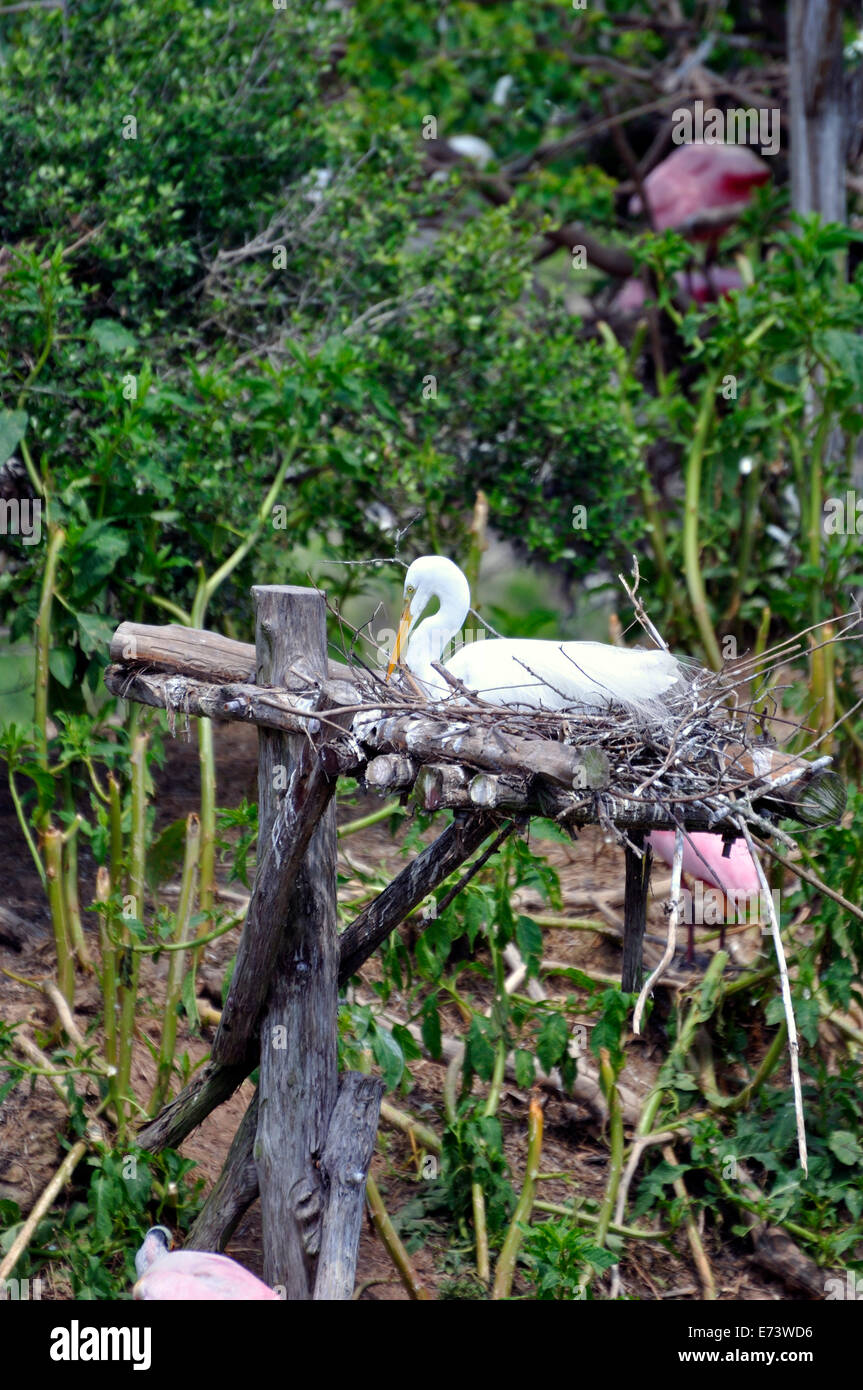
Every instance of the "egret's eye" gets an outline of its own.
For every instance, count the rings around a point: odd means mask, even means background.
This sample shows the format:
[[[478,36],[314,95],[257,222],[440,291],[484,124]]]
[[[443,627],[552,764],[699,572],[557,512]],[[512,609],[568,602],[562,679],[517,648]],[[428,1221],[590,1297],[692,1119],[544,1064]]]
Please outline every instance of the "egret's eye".
[[[405,592],[405,596],[409,598],[413,596],[416,592],[415,587],[411,585],[406,587]]]

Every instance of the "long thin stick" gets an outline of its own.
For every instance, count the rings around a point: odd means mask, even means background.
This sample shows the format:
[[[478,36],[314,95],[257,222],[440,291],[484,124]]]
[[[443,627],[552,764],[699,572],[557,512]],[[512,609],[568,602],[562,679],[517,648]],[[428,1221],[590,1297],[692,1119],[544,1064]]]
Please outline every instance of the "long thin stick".
[[[90,1147],[90,1140],[83,1139],[78,1141],[66,1155],[60,1166],[34,1205],[6,1256],[0,1264],[0,1283],[11,1275],[19,1259],[26,1249],[34,1232],[42,1218],[51,1207],[54,1200]]]
[[[737,820],[758,876],[763,903],[770,923],[776,954],[787,1026],[799,1156],[804,1175],[808,1175],[808,1160],[799,1065],[799,1046],[785,955],[781,937],[780,928],[768,882],[745,821],[741,816]]]

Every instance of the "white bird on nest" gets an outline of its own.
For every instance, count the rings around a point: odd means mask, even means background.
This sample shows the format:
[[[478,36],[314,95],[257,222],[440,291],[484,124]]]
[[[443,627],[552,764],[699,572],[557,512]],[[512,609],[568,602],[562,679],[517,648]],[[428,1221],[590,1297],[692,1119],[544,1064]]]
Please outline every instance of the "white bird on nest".
[[[488,703],[524,708],[593,713],[620,705],[639,717],[654,718],[662,713],[665,697],[683,691],[687,673],[669,651],[621,648],[597,642],[526,639],[491,639],[464,645],[444,666],[462,685]],[[414,560],[405,577],[403,610],[387,677],[404,657],[404,665],[431,700],[454,697],[454,690],[434,668],[449,641],[461,630],[470,608],[470,588],[464,573],[448,558],[428,555]],[[417,622],[434,597],[439,600],[439,609],[421,622]]]

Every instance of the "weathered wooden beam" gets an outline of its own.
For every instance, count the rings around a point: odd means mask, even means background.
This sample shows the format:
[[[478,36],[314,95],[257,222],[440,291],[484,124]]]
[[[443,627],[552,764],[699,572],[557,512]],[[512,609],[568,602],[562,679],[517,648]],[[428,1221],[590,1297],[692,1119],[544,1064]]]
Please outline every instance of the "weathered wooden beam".
[[[469,798],[472,805],[485,809],[503,808],[510,809],[524,809],[528,803],[528,779],[510,774],[499,775],[483,772],[475,775],[469,783]]]
[[[242,722],[287,732],[317,732],[323,727],[331,736],[338,730],[325,713],[329,709],[355,705],[359,696],[351,684],[330,679],[316,687],[296,676],[292,682],[294,689],[271,690],[247,683],[214,684],[184,675],[149,671],[142,668],[111,665],[104,672],[105,685],[114,695],[168,711],[172,724],[178,715]],[[355,766],[361,761],[356,744],[351,743],[352,762]]]
[[[629,837],[635,847],[625,846],[624,932],[622,958],[621,989],[625,992],[634,992],[640,989],[642,981],[642,960],[652,856],[651,848],[645,844],[644,832],[634,830]]]
[[[253,1057],[236,1066],[229,1067],[208,1061],[179,1094],[162,1109],[160,1113],[138,1131],[136,1141],[142,1149],[153,1152],[166,1148],[176,1148],[204,1118],[233,1094],[254,1068],[258,1059]]]
[[[470,855],[497,826],[490,816],[477,814],[452,823],[438,839],[402,870],[386,889],[351,922],[339,938],[339,984],[343,986],[415,907]],[[164,1110],[139,1132],[138,1141],[142,1147],[153,1151],[166,1147],[177,1147],[208,1114],[232,1094],[257,1064],[257,1055],[252,1049],[240,1064],[228,1067],[211,1060]]]
[[[117,628],[110,645],[111,662],[123,665],[145,665],[156,670],[183,674],[212,683],[235,682],[247,683],[255,680],[256,652],[253,645],[231,639],[210,631],[191,628],[176,624],[152,625],[124,622]],[[345,664],[329,660],[323,676],[343,680],[351,680],[351,672]]]
[[[320,1163],[325,1205],[314,1295],[315,1300],[350,1300],[354,1289],[357,1258],[365,1201],[366,1180],[375,1144],[384,1082],[379,1078],[356,1072],[346,1072],[341,1077],[338,1097]]]
[[[844,131],[846,100],[843,77],[843,8],[841,0],[790,0],[787,10],[789,102],[791,133],[790,156],[792,207],[799,214],[819,213],[824,221],[846,222],[845,155]]]
[[[531,772],[568,789],[602,789],[608,785],[609,765],[605,751],[591,747],[582,749],[552,740],[520,737],[459,718],[453,709],[449,722],[413,716],[384,717],[363,731],[363,741],[381,752],[405,753],[422,761],[438,759],[496,772]]]
[[[309,844],[333,796],[336,784],[323,770],[313,748],[302,740],[286,786],[280,796],[271,790],[269,795],[278,807],[268,835],[258,850],[262,855],[256,873],[231,983],[212,1049],[213,1060],[224,1065],[239,1065],[248,1054],[258,1034],[261,1012],[268,996],[291,907],[291,902]]]
[[[257,1169],[254,1157],[254,1147],[258,1118],[258,1094],[256,1090],[232,1142],[221,1173],[209,1194],[184,1243],[184,1248],[199,1250],[223,1250],[244,1213],[258,1196],[259,1190]]]
[[[350,923],[340,937],[339,983],[344,985],[377,948],[414,908],[469,856],[496,827],[494,818],[480,812],[456,818],[439,837],[399,873],[397,877]]]
[[[288,1301],[310,1299],[313,1282],[313,1258],[320,1241],[320,1176],[316,1162],[324,1147],[338,1090],[337,1051],[338,966],[335,807],[327,797],[284,908],[283,931],[261,1028],[259,1117],[255,1143],[264,1239],[264,1280],[272,1286],[284,1285]],[[257,683],[282,686],[289,672],[303,661],[321,681],[327,677],[326,612],[322,593],[288,586],[255,586]],[[280,787],[299,789],[306,735],[259,730],[259,861],[263,861],[283,813],[273,792]],[[303,815],[300,802],[290,814]]]

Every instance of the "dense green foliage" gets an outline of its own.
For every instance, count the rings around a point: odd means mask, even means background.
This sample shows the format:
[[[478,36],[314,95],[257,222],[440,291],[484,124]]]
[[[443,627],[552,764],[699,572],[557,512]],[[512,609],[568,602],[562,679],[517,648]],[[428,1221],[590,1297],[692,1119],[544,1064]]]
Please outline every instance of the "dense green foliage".
[[[40,543],[0,534],[0,751],[26,841],[49,897],[59,943],[91,909],[92,884],[79,904],[78,843],[109,876],[99,907],[104,982],[132,1002],[124,1042],[131,1048],[138,960],[180,947],[185,930],[231,930],[212,902],[213,858],[220,847],[246,884],[254,809],[226,812],[218,841],[207,731],[202,733],[201,895],[193,915],[158,902],[159,886],[181,866],[191,827],[178,821],[153,842],[152,780],[161,740],[139,708],[119,726],[101,683],[109,638],[120,620],[206,624],[248,638],[250,582],[304,581],[310,568],[341,600],[395,592],[397,581],[342,562],[436,550],[467,560],[474,499],[486,493],[491,531],[568,595],[609,586],[637,552],[652,613],[671,641],[710,661],[840,615],[861,583],[856,527],[824,528],[823,508],[850,486],[863,406],[863,279],[857,232],[790,219],[780,173],[720,244],[720,260],[736,255],[746,288],[713,306],[683,310],[673,276],[701,254],[673,232],[653,236],[628,214],[630,166],[654,138],[658,67],[678,57],[675,33],[646,2],[575,10],[563,0],[431,5],[414,0],[261,4],[80,0],[69,11],[0,15],[0,466],[20,458],[26,489],[43,505]],[[537,851],[554,826],[535,824],[532,848],[516,837],[407,948],[397,937],[382,950],[376,1005],[344,1001],[340,1017],[343,1061],[378,1068],[391,1091],[408,1091],[422,1046],[406,1026],[382,1023],[377,1005],[400,999],[436,1061],[453,1005],[463,1023],[464,1058],[449,1072],[437,1177],[401,1223],[417,1240],[444,1213],[451,1224],[453,1289],[470,1288],[463,1266],[480,1206],[492,1251],[500,1249],[517,1203],[499,1104],[507,1057],[524,1091],[543,1068],[572,1083],[581,1045],[568,1020],[585,1015],[611,1098],[624,1061],[630,999],[578,970],[557,972],[568,993],[543,1001],[503,991],[503,948],[516,943],[533,982],[541,976],[542,925],[512,908],[512,893],[530,887],[561,911],[558,879]],[[830,1069],[819,1028],[860,1004],[861,932],[837,905],[804,886],[783,916],[812,911],[812,927],[791,952],[798,1025],[807,1048],[813,1160],[809,1183],[799,1181],[788,1093],[762,1074],[746,1108],[718,1092],[689,1049],[693,998],[685,994],[667,1025],[670,1052],[654,1096],[656,1129],[688,1119],[689,1163],[647,1159],[638,1207],[675,1227],[692,1206],[720,1213],[741,1234],[739,1193],[724,1173],[731,1153],[760,1187],[759,1214],[785,1224],[815,1260],[853,1263],[863,1208],[858,1104],[847,1062]],[[130,1184],[101,1149],[57,1239],[76,1296],[105,1297],[131,1276],[129,1250],[186,1178],[184,1162],[171,1155]],[[624,1246],[610,1225],[611,1201],[532,1228],[523,1247],[523,1277],[536,1298],[581,1297]],[[738,1077],[753,1072],[746,1026],[755,1007],[778,1026],[775,976],[755,973],[741,993],[714,984],[701,1022]],[[645,270],[660,310],[650,324],[619,324],[611,300],[619,283],[548,235],[569,222]],[[788,703],[824,733],[855,700],[855,646],[816,655]],[[81,1134],[84,1110],[74,1077],[94,1074],[120,1135],[146,1103],[104,1072],[95,1028],[86,1045],[53,1050],[52,1065],[66,1068],[71,1129]],[[684,4],[686,23],[711,25],[711,71],[767,81],[757,46],[735,43],[741,8]],[[510,611],[485,610],[509,632],[575,635],[582,617],[543,609],[524,573],[509,584]],[[813,840],[821,873],[856,903],[863,855],[844,827]],[[164,1013],[197,1025],[194,965],[178,982]],[[447,156],[442,141],[460,133],[489,141],[489,166]],[[863,746],[857,720],[829,743],[849,771]],[[621,80],[633,112],[622,149],[611,116]],[[7,1093],[31,1074],[2,1034]],[[159,1084],[188,1079],[193,1063],[168,1048]],[[44,1222],[29,1254],[31,1272],[50,1256]],[[11,1244],[21,1213],[4,1205],[1,1250]],[[689,1183],[688,1205],[671,1192],[679,1176]]]

